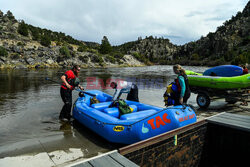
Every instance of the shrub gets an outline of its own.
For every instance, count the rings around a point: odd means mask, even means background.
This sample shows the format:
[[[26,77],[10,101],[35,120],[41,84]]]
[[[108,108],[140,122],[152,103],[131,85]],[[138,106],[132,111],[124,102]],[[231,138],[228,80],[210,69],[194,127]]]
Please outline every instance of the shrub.
[[[86,45],[80,45],[77,50],[79,52],[83,52],[87,50],[87,49]]]
[[[51,41],[51,40],[47,35],[43,35],[41,38],[41,43],[40,41],[41,45],[48,47],[49,45],[50,47]]]
[[[34,40],[38,40],[40,35],[39,34],[39,30],[37,28],[33,28],[31,31],[33,39]]]
[[[63,55],[64,58],[71,58],[71,57],[68,47],[64,46],[60,48],[59,51],[61,55]]]
[[[119,52],[111,52],[110,55],[115,58],[120,59],[122,59],[124,56],[125,55]]]
[[[10,58],[16,60],[20,58],[20,55],[17,53],[12,53],[10,56]]]
[[[17,44],[17,46],[21,46],[21,47],[25,46],[25,43],[19,41]]]
[[[79,56],[79,59],[83,62],[87,63],[89,59],[88,56]]]
[[[108,61],[114,64],[116,62],[115,58],[111,56],[107,56]]]
[[[95,55],[95,54],[91,56],[91,61],[94,62],[99,63],[100,64],[104,62],[103,58],[101,58],[103,57],[99,55]]]
[[[0,56],[6,57],[8,54],[7,50],[3,47],[1,45],[0,48]]]
[[[11,11],[10,13],[9,9],[6,14],[9,19],[11,20],[15,19],[15,18],[12,13]]]
[[[138,60],[146,64],[150,64],[150,61],[143,55],[136,52],[132,53],[132,56],[136,58]]]
[[[27,23],[26,25],[24,21],[21,21],[21,23],[19,23],[18,29],[18,33],[24,36],[28,36],[28,28]]]

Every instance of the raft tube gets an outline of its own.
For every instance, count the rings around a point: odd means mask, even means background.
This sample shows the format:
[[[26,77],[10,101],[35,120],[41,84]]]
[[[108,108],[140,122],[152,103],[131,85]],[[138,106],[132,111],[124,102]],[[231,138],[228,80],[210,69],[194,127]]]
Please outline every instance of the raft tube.
[[[187,76],[189,81],[189,85],[191,86],[204,87],[220,89],[235,89],[250,88],[250,74],[248,74],[232,77],[227,77],[209,76],[203,76],[201,73],[199,76],[199,73],[195,74],[195,72],[190,71],[186,71]]]
[[[126,100],[124,101],[135,110],[131,113],[120,116],[118,108],[113,107],[111,108],[109,107],[112,102],[112,96],[100,91],[96,90],[92,90],[90,91],[86,91],[92,94],[96,94],[96,98],[101,102],[99,103],[90,105],[90,100],[92,97],[86,94],[85,97],[79,97],[76,101],[74,105],[73,112],[73,117],[82,124],[107,140],[114,143],[131,144],[169,131],[192,123],[196,122],[196,115],[193,109],[189,106],[183,106],[181,105],[167,108],[163,108],[132,101]]]

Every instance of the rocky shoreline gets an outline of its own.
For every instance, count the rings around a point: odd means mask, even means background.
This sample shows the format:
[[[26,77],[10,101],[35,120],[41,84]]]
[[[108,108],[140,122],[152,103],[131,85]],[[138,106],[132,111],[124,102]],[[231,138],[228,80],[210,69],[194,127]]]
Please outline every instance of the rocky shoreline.
[[[108,54],[101,54],[98,49],[100,44],[91,45],[90,42],[86,42],[74,40],[73,38],[62,33],[53,32],[49,30],[38,28],[25,24],[21,21],[16,20],[12,13],[9,11],[5,15],[0,10],[0,68],[51,68],[66,67],[71,66],[76,63],[82,67],[116,67],[139,66],[144,66],[145,64],[138,60],[130,54],[125,55],[120,53],[113,52]],[[55,39],[51,39],[47,45],[43,44],[42,39],[46,34],[50,34],[50,36],[57,36],[61,35],[59,41]],[[27,34],[23,35],[20,31],[21,25],[26,26]],[[40,30],[39,39],[34,39],[34,33],[35,29],[36,31]],[[27,26],[30,26],[30,29],[27,29]]]
[[[74,64],[79,64],[82,68],[95,67],[115,67],[140,66],[144,66],[145,64],[141,62],[136,59],[131,55],[125,55],[119,59],[110,58],[110,56],[106,55],[100,55],[96,53],[86,52],[78,52],[77,49],[72,46],[71,50],[72,54],[72,58],[65,58],[61,55],[60,50],[61,46],[55,46],[51,45],[50,47],[44,47],[37,42],[31,41],[23,42],[16,40],[4,39],[6,40],[0,40],[0,45],[8,52],[8,56],[0,56],[0,68],[14,68],[18,69],[23,68],[57,68],[71,66]]]

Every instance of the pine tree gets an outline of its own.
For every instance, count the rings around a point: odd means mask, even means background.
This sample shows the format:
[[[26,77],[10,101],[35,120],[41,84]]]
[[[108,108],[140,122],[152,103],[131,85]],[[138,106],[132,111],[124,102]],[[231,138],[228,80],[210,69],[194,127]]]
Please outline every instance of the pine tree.
[[[101,54],[107,54],[111,52],[112,52],[112,47],[109,42],[107,37],[105,35],[102,40],[102,42],[100,46],[100,50],[99,50]]]

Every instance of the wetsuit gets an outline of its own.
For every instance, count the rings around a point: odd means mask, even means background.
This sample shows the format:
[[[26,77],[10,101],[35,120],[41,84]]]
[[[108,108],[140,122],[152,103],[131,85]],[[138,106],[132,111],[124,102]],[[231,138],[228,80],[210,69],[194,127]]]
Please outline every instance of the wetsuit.
[[[64,105],[60,113],[59,119],[64,119],[62,118],[70,119],[71,115],[70,116],[71,112],[72,102],[72,91],[74,88],[74,82],[76,78],[73,71],[71,70],[67,71],[66,71],[64,75],[66,78],[66,80],[71,86],[70,90],[65,84],[64,82],[61,86],[60,92],[61,96],[61,97],[64,103]]]
[[[127,96],[127,100],[139,102],[138,93],[138,88],[136,84],[132,84],[131,87],[130,91]]]
[[[127,100],[139,102],[138,93],[138,89],[137,85],[131,82],[123,81],[125,82],[122,82],[119,86],[120,89],[121,87],[121,90],[116,90],[115,94],[113,96],[113,100],[117,100],[119,97],[121,91],[126,92],[128,92],[127,99]]]

